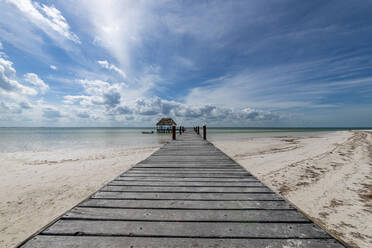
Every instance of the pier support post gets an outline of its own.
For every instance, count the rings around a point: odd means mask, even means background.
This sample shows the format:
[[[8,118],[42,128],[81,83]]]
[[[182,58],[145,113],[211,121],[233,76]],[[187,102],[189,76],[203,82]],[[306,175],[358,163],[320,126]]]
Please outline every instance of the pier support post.
[[[203,139],[206,140],[206,125],[203,125]]]
[[[179,134],[182,135],[182,126],[180,126],[179,129]]]
[[[176,127],[174,124],[172,127],[172,139],[175,140],[176,140]]]
[[[199,136],[200,132],[200,126],[197,126],[197,133]]]

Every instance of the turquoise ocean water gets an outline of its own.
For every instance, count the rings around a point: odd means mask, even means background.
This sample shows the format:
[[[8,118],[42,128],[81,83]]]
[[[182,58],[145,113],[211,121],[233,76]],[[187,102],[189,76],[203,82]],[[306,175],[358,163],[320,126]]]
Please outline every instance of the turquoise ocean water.
[[[170,134],[142,134],[142,131],[148,131],[152,128],[45,128],[0,128],[0,152],[37,151],[51,151],[57,149],[62,149],[111,148],[143,147],[147,147],[166,143],[171,138]],[[356,129],[354,128],[347,129],[331,128],[207,128],[208,139],[212,141],[223,140],[242,140],[251,138],[270,137],[318,135],[334,131]]]

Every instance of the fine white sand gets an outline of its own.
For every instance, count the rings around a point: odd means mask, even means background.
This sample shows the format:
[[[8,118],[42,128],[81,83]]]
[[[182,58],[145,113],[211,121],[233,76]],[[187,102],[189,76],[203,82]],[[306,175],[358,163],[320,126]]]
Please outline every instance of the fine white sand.
[[[226,140],[212,142],[218,147],[225,152],[274,190],[279,193],[300,209],[305,214],[336,237],[352,247],[372,247],[372,132],[366,131],[340,131],[312,137],[255,138],[248,140],[232,141]]]
[[[43,152],[24,152],[0,153],[0,248],[13,247],[83,200],[120,174],[147,157],[159,147],[147,147],[149,148],[107,149],[94,150],[90,149],[71,150],[65,149],[57,151]]]

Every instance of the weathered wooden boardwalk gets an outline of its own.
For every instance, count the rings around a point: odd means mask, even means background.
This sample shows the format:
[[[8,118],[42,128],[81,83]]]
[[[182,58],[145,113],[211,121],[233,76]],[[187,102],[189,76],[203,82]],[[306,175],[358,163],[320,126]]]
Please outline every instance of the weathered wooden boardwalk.
[[[193,132],[186,132],[157,151],[152,155],[109,183],[89,198],[68,212],[55,222],[51,224],[21,246],[25,248],[36,247],[145,247],[291,247],[344,247],[253,176],[222,152]]]

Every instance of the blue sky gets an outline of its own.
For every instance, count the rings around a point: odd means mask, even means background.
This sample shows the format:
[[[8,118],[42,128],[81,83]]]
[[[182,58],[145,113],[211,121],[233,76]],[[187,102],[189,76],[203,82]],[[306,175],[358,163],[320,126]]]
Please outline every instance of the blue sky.
[[[160,117],[169,116],[186,125],[205,123],[211,126],[259,126],[265,127],[298,126],[302,127],[337,126],[372,126],[372,1],[359,0],[311,1],[284,0],[218,1],[68,1],[0,0],[0,126],[152,126]]]

